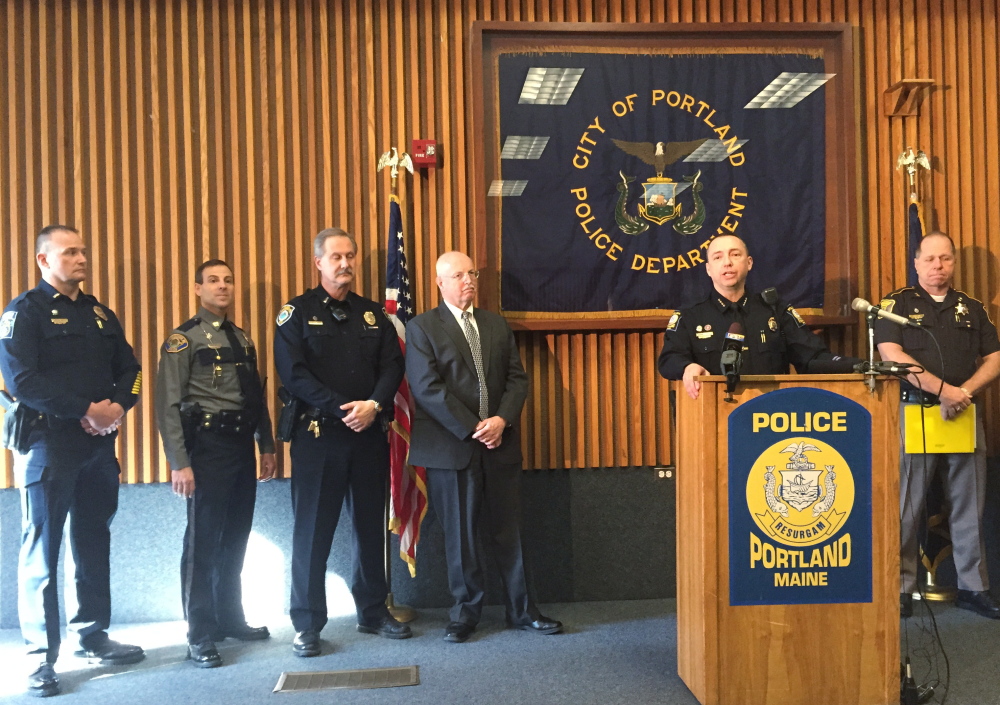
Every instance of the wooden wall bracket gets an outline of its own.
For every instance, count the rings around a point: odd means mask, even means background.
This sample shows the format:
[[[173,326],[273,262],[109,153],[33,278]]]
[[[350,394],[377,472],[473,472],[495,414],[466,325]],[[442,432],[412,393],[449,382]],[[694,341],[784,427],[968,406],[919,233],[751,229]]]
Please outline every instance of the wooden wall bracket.
[[[883,102],[884,112],[887,117],[914,116],[919,114],[918,99],[921,95],[921,89],[930,87],[935,83],[934,79],[918,78],[904,78],[893,84],[883,92]]]

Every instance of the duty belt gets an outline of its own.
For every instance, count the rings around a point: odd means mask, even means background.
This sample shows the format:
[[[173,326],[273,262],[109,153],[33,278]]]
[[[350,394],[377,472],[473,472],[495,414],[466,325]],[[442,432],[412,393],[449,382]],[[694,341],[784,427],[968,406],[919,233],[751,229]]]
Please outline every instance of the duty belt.
[[[241,435],[254,430],[250,422],[248,413],[244,411],[229,411],[225,410],[217,412],[202,412],[198,416],[198,430],[207,430],[226,435]]]
[[[316,438],[320,437],[323,428],[330,428],[343,423],[342,419],[336,416],[325,414],[319,409],[315,407],[309,407],[306,411],[299,416],[299,422],[304,422],[308,424],[307,430],[312,433]]]
[[[923,403],[933,405],[940,403],[937,395],[912,388],[900,388],[900,398],[903,403]]]

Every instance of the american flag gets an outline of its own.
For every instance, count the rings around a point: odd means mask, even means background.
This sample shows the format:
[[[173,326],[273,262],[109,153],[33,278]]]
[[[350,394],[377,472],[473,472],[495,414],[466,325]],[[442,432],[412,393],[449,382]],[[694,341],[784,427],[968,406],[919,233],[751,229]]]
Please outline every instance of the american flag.
[[[422,467],[413,467],[407,463],[411,425],[412,405],[408,384],[404,378],[394,398],[394,419],[389,431],[391,491],[389,529],[400,536],[400,556],[408,565],[411,576],[416,576],[416,550],[419,539],[420,525],[427,509],[426,470]],[[397,196],[391,195],[389,199],[389,219],[387,253],[385,310],[396,328],[401,348],[405,355],[405,325],[414,314],[406,262],[400,205]]]

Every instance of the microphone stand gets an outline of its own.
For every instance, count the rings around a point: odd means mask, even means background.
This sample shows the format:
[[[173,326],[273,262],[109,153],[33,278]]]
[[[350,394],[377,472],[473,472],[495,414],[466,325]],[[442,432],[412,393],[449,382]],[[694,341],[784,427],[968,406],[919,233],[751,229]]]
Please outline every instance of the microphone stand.
[[[870,393],[874,394],[875,388],[875,381],[876,377],[874,356],[875,352],[874,333],[874,324],[877,314],[873,311],[869,311],[866,316],[867,326],[868,350],[868,368],[865,374],[867,376],[866,383],[869,388]]]

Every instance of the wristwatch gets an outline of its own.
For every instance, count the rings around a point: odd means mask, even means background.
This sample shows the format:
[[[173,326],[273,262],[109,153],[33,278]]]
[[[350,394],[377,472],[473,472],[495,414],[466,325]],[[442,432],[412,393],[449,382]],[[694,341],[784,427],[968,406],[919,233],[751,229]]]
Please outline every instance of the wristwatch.
[[[379,402],[373,399],[368,400],[371,401],[375,406],[376,413],[381,413],[382,411],[382,407]]]

